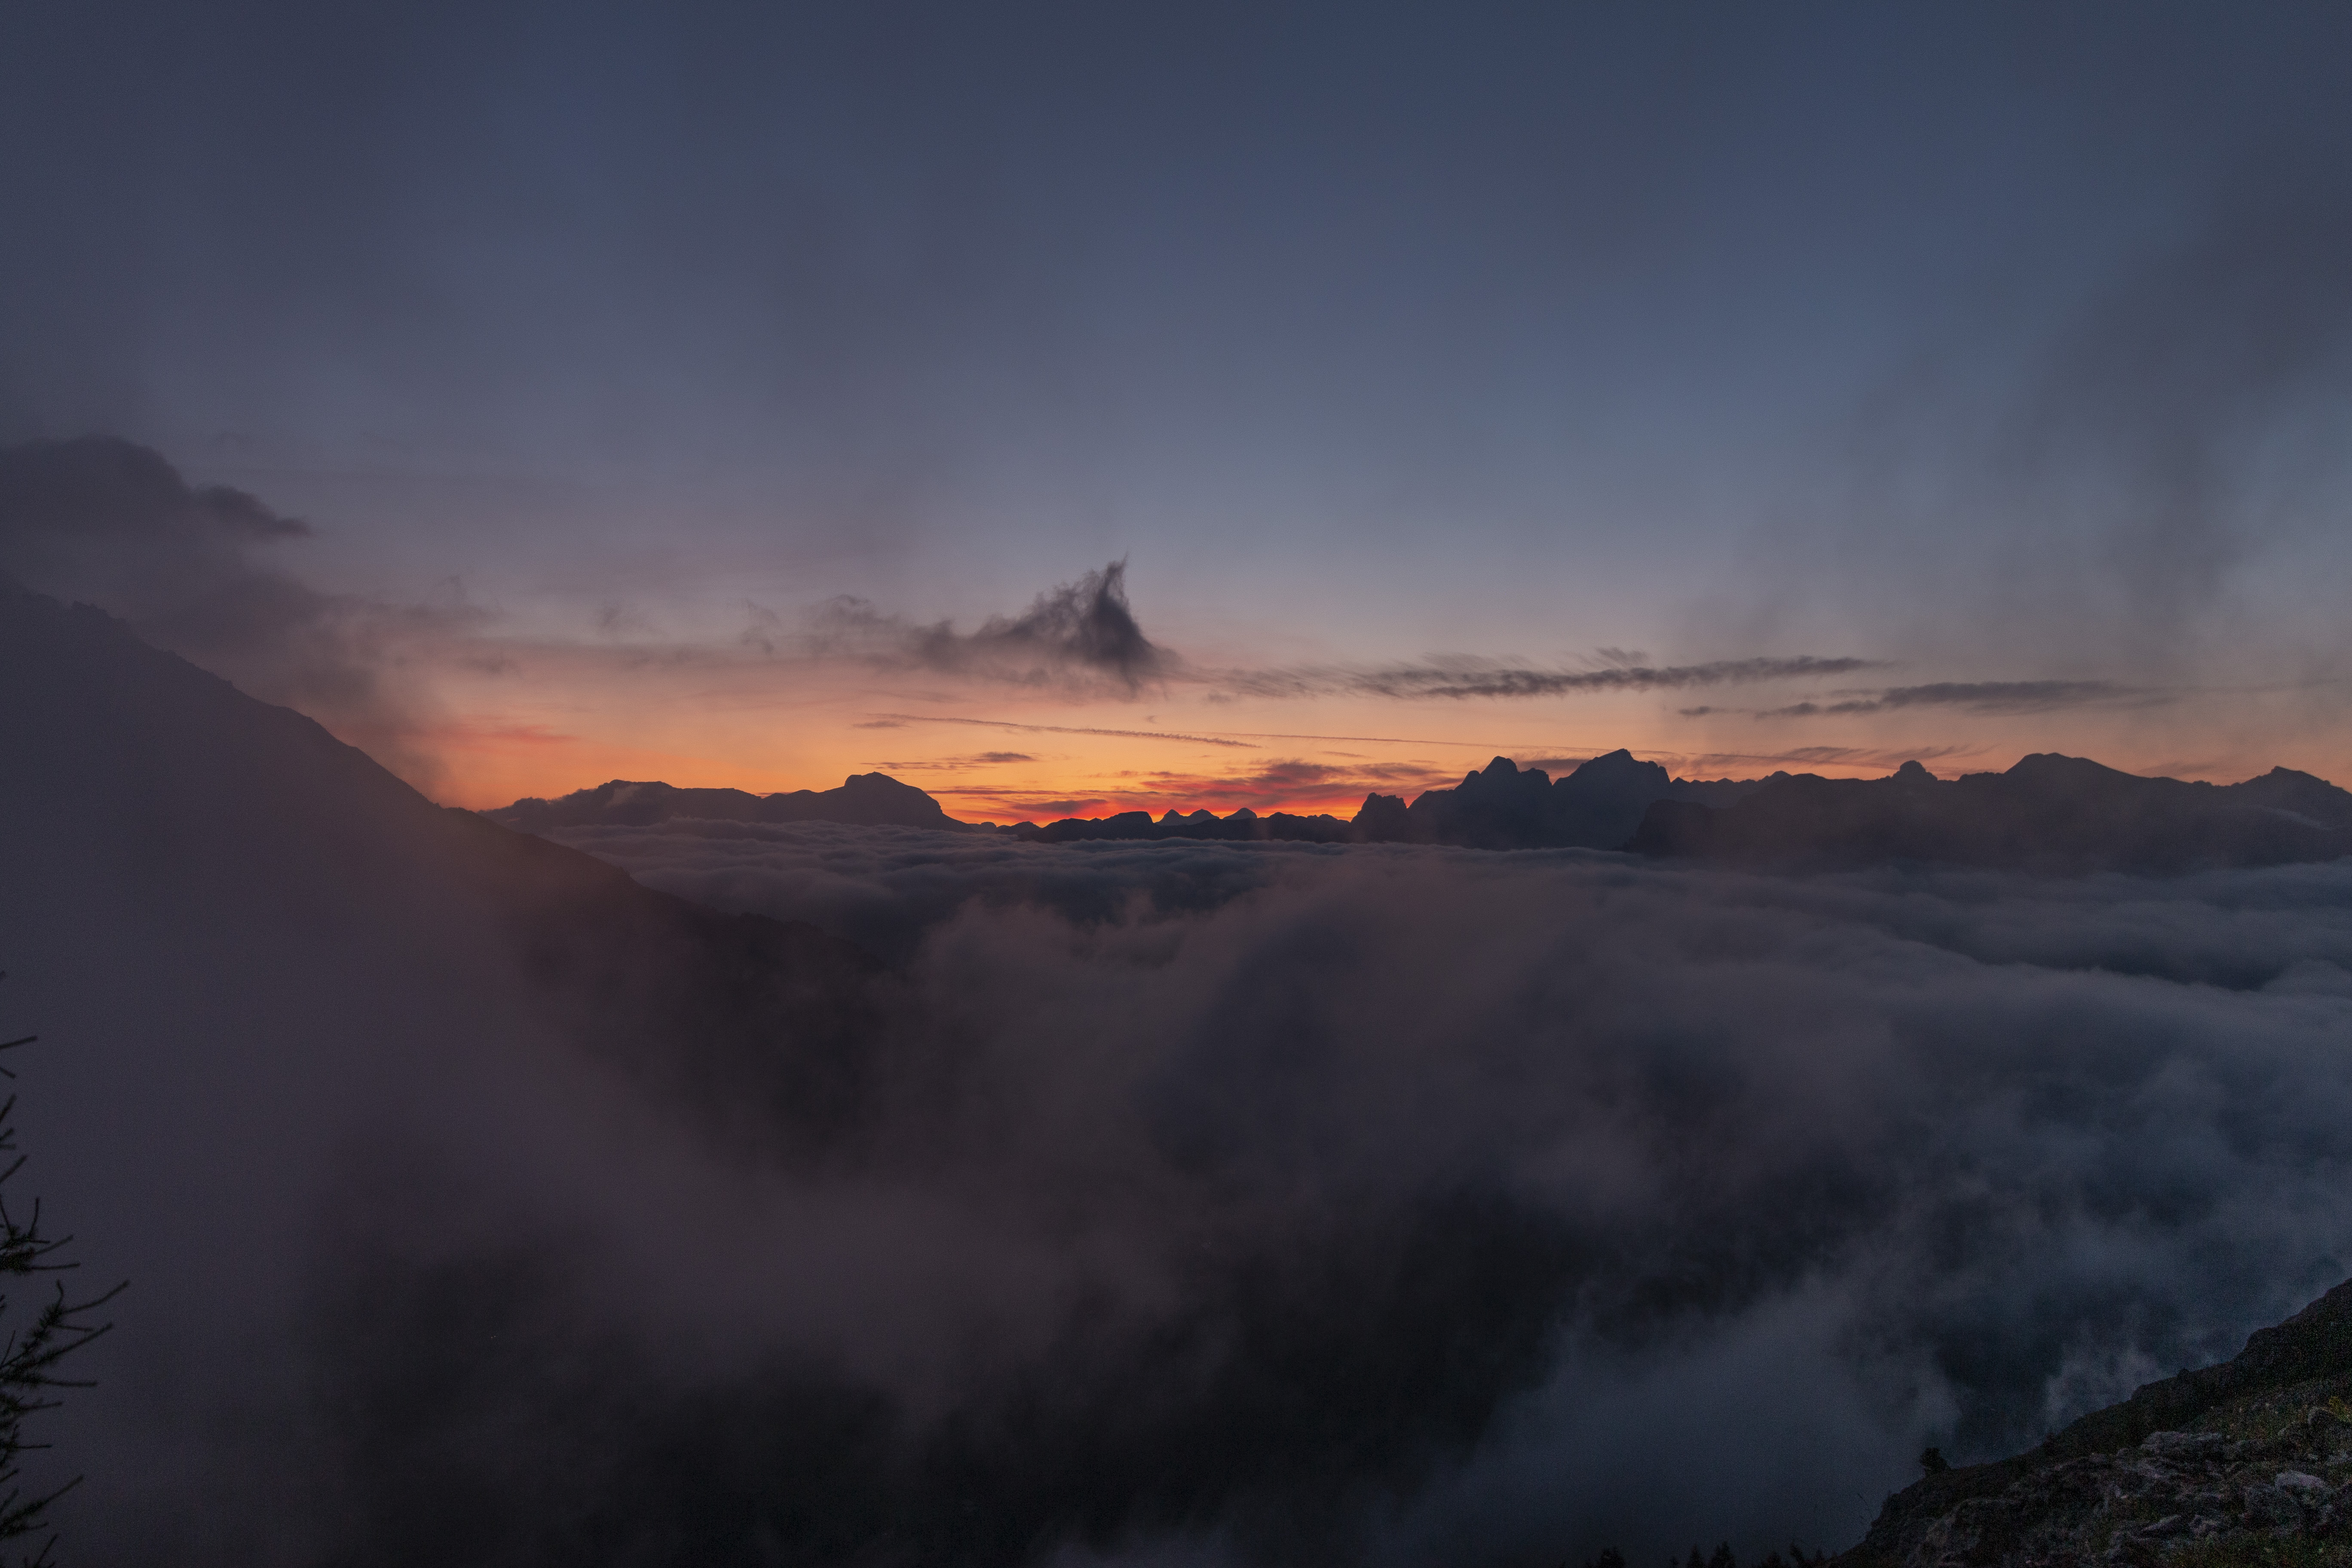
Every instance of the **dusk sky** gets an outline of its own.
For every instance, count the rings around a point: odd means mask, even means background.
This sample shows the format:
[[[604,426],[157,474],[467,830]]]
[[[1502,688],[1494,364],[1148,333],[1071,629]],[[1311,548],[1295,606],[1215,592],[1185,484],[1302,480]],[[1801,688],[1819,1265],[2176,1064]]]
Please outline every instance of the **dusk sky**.
[[[1368,789],[1411,795],[1502,753],[1553,768],[1622,745],[1687,775],[1884,772],[1910,756],[1948,775],[2056,749],[2136,771],[2234,780],[2280,763],[2352,782],[2352,635],[2341,609],[2352,540],[2352,13],[2340,5],[1390,7],[159,5],[12,5],[0,36],[0,443],[115,436],[268,509],[212,524],[195,576],[49,521],[0,561],[36,588],[99,601],[260,695],[309,710],[443,801],[480,807],[624,777],[776,791],[887,770],[975,821],[1167,807],[1351,809]],[[252,583],[302,585],[299,615],[235,620]]]

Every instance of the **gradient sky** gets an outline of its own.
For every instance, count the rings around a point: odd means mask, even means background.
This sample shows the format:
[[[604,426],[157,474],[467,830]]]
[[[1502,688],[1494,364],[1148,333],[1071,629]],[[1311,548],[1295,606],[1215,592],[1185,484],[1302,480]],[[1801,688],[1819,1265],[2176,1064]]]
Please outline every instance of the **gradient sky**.
[[[15,4],[0,18],[0,441],[118,435],[311,526],[251,552],[331,596],[377,678],[367,703],[283,691],[446,801],[481,806],[623,777],[779,790],[883,768],[975,819],[1171,805],[1351,807],[1370,787],[1412,794],[1502,752],[1552,766],[1622,744],[1695,774],[1882,771],[1910,755],[1948,774],[2059,749],[2140,771],[2231,779],[2282,763],[2352,783],[2344,596],[2352,541],[2352,13],[2338,5],[1288,7],[121,5]],[[1150,658],[1117,666],[1018,622],[1038,596],[1118,561]],[[109,597],[95,570],[34,585]]]

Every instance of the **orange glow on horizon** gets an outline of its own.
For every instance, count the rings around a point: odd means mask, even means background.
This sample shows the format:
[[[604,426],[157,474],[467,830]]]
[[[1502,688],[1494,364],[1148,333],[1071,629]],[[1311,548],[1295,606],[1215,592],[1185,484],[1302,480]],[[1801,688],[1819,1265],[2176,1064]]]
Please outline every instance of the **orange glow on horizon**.
[[[2005,768],[2031,751],[2067,752],[2133,772],[2233,781],[2282,764],[2339,780],[2352,775],[2352,747],[2307,723],[2287,700],[2234,697],[2157,710],[2082,710],[1993,717],[1933,711],[1771,723],[1738,711],[1679,712],[1670,695],[1618,691],[1546,700],[1234,699],[1181,689],[1109,695],[926,682],[860,669],[780,664],[704,651],[656,657],[626,650],[545,647],[438,661],[429,674],[434,721],[399,733],[382,751],[437,800],[480,810],[625,779],[770,793],[836,787],[848,774],[880,772],[928,792],[959,820],[1007,822],[1127,812],[1354,814],[1370,792],[1413,798],[1501,755],[1559,776],[1590,757],[1622,747],[1685,778],[1755,777],[1780,771],[1877,777],[1915,758],[1938,775]]]

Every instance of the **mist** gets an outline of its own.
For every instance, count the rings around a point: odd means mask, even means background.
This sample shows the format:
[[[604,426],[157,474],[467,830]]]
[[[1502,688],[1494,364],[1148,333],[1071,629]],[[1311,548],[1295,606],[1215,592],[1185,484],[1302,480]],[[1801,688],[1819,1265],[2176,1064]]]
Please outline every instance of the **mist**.
[[[1551,1563],[1598,1551],[1847,1544],[1930,1440],[1958,1458],[2005,1451],[2173,1366],[2211,1360],[2346,1273],[2352,871],[2341,864],[2175,880],[1871,875],[1793,879],[1676,870],[1606,855],[1191,844],[1033,846],[909,831],[681,823],[573,836],[680,904],[578,856],[432,806],[306,721],[138,645],[102,617],[19,598],[7,713],[50,742],[8,763],[5,1024],[43,1034],[22,1070],[27,1170],[94,1280],[131,1279],[85,1391],[49,1418],[56,1463],[89,1476],[60,1521],[77,1562],[769,1562]]]
[[[67,1563],[257,1568],[688,1564],[1497,1568],[1851,1545],[1932,1444],[1958,1463],[2011,1452],[2157,1375],[2214,1360],[2352,1272],[2352,860],[2162,878],[1897,868],[1789,876],[1595,852],[1185,841],[1033,844],[992,833],[681,820],[525,836],[457,809],[627,781],[785,792],[886,770],[1000,819],[1129,807],[1322,806],[1461,776],[1464,763],[1639,754],[1684,775],[1990,765],[2052,750],[2195,779],[2345,770],[2352,207],[2343,7],[1494,7],[1457,16],[1217,9],[306,6],[89,1],[1,9],[0,1011],[32,1195],[115,1323],[33,1429]]]

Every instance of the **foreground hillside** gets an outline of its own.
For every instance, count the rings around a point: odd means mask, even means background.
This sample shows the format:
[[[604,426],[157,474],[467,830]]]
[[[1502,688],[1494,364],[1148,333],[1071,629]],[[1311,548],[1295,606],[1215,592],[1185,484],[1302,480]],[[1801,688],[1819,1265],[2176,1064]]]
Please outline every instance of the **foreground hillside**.
[[[1864,1542],[1834,1561],[1843,1568],[1939,1568],[1946,1564],[2176,1564],[2182,1568],[2262,1564],[2352,1564],[2352,1283],[2347,1281],[2278,1327],[2258,1331],[2231,1362],[2147,1384],[2126,1402],[2079,1419],[2031,1452],[1993,1463],[1932,1473],[1889,1500]]]

